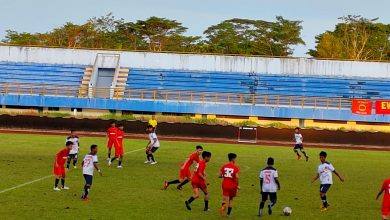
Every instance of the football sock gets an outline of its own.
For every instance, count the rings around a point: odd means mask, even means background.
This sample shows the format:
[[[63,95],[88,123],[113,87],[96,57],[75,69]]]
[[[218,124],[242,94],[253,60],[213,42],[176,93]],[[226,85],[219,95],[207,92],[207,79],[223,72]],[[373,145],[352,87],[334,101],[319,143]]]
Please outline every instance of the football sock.
[[[180,188],[189,182],[189,180],[187,179],[185,180],[177,186],[179,187]]]
[[[323,202],[323,207],[327,207],[328,205],[327,199],[325,194],[324,196],[321,196],[322,204]]]
[[[70,159],[67,160],[66,168],[69,169],[70,165]]]
[[[307,157],[307,155],[305,151],[301,151],[304,156]]]
[[[262,201],[260,204],[259,209],[263,209],[265,204],[266,203]]]
[[[121,166],[122,162],[122,158],[120,158],[118,162],[118,166]]]
[[[58,187],[59,179],[56,178],[55,181],[55,185],[54,185],[56,189]]]
[[[65,179],[61,179],[61,184],[64,188],[65,184]]]
[[[113,157],[111,160],[112,163],[116,158],[117,160],[117,157]]]
[[[73,166],[76,166],[77,162],[77,159],[74,159],[73,162]]]
[[[177,184],[181,182],[177,179],[178,180],[169,181],[168,183],[169,185],[173,184]]]
[[[154,162],[155,162],[155,160],[153,154],[150,154],[151,161]]]
[[[89,186],[85,185],[84,188],[84,195],[83,196],[84,198],[87,197],[87,196],[89,192]]]
[[[209,205],[209,201],[208,200],[204,200],[205,207],[203,208],[206,210],[208,210]]]
[[[108,158],[111,158],[111,153],[109,151],[108,156]]]
[[[230,215],[232,210],[232,207],[228,207],[227,215]]]
[[[195,198],[191,196],[187,201],[189,204],[193,202],[195,199]]]

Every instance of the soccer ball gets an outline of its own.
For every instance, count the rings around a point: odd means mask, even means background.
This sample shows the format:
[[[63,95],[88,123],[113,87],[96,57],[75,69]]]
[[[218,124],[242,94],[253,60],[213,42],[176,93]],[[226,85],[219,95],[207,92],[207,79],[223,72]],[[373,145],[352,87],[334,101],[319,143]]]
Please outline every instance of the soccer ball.
[[[286,216],[290,216],[292,213],[292,209],[289,207],[285,207],[283,210],[283,214]]]

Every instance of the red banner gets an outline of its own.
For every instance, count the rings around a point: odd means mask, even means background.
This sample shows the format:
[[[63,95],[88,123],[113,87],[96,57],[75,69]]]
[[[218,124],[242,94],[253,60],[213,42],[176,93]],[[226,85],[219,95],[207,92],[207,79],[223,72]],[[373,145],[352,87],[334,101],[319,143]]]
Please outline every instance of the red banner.
[[[353,99],[352,102],[352,109],[351,107],[352,113],[356,114],[365,115],[371,115],[372,111],[372,103],[370,100],[358,99]]]
[[[379,100],[377,101],[376,102],[376,106],[375,104],[376,110],[376,114],[390,114],[390,100]]]

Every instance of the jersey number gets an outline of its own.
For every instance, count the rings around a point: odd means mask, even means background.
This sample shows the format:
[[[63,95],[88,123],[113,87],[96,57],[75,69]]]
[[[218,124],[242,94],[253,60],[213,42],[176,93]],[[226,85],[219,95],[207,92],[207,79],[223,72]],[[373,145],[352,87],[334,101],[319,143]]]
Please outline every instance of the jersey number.
[[[271,177],[270,173],[265,173],[264,182],[266,184],[270,184],[271,182]]]
[[[92,160],[90,159],[86,159],[84,162],[84,166],[82,167],[88,167]]]
[[[224,177],[229,178],[233,178],[234,169],[230,168],[225,168],[224,171]]]

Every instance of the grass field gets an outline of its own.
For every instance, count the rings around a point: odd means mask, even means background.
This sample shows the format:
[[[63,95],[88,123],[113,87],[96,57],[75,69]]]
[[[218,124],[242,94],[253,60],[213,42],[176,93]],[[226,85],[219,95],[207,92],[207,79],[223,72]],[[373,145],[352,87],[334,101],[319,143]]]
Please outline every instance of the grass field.
[[[90,203],[83,202],[79,199],[84,182],[80,168],[68,172],[67,183],[71,190],[58,192],[53,191],[53,178],[50,177],[54,155],[64,143],[64,136],[19,135],[0,134],[0,150],[1,154],[0,165],[0,217],[6,219],[121,219],[219,219],[218,209],[221,201],[220,179],[217,178],[219,167],[226,162],[226,154],[230,152],[238,153],[238,163],[241,168],[240,191],[233,210],[232,219],[256,219],[259,195],[258,171],[265,166],[265,161],[268,156],[275,157],[282,188],[278,195],[278,202],[274,209],[274,215],[270,217],[266,215],[261,219],[380,219],[380,202],[374,200],[382,180],[389,176],[390,152],[338,150],[327,150],[329,160],[346,179],[345,183],[340,183],[337,178],[327,197],[332,207],[325,214],[319,211],[321,203],[318,194],[319,183],[311,184],[310,181],[314,174],[319,161],[317,155],[321,149],[307,149],[312,158],[309,162],[297,161],[290,148],[282,147],[259,147],[240,145],[216,144],[204,144],[205,149],[212,152],[213,156],[207,168],[210,184],[210,204],[212,211],[204,213],[202,199],[195,201],[191,212],[185,209],[184,202],[191,194],[190,185],[186,185],[184,190],[178,191],[173,187],[165,191],[161,190],[163,180],[177,178],[179,165],[194,148],[196,143],[163,141],[161,149],[155,155],[159,163],[155,166],[143,164],[145,140],[126,140],[126,155],[123,169],[119,171],[116,167],[108,168],[105,163],[106,153],[104,138],[81,137],[81,155],[86,154],[88,145],[95,143],[100,146],[99,157],[104,176],[94,178],[94,184],[90,194]],[[291,217],[281,217],[281,211],[284,206],[289,206],[294,210]],[[3,190],[41,178],[45,178],[25,186],[4,192]]]

